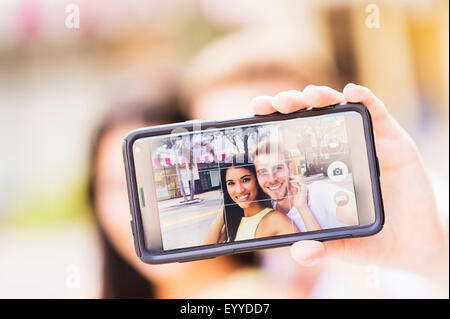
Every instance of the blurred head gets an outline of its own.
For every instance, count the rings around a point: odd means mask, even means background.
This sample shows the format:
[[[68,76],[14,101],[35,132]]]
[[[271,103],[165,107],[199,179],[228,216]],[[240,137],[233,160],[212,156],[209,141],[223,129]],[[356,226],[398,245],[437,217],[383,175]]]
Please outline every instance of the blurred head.
[[[103,297],[110,298],[154,297],[154,287],[171,279],[182,277],[196,269],[199,265],[209,261],[202,261],[186,263],[174,263],[162,265],[146,265],[136,255],[130,225],[131,218],[127,194],[125,174],[123,166],[123,157],[121,151],[123,137],[130,131],[140,127],[180,121],[183,119],[176,111],[176,107],[172,101],[164,104],[160,103],[152,107],[148,105],[127,105],[113,109],[105,118],[99,127],[94,137],[92,152],[89,193],[92,207],[101,238],[104,258],[103,273]],[[256,261],[253,254],[241,254],[230,257],[219,257],[216,262],[229,261],[237,265],[254,265]]]
[[[200,51],[186,70],[182,86],[183,103],[186,107],[188,116],[192,118],[213,119],[232,117],[241,117],[253,115],[249,105],[252,98],[258,95],[274,95],[279,92],[290,89],[303,89],[307,84],[336,85],[335,69],[325,44],[319,35],[297,21],[296,23],[258,26],[241,30],[212,42]]]
[[[152,297],[152,286],[147,278],[153,276],[155,269],[148,268],[138,259],[134,250],[129,222],[131,218],[129,211],[125,176],[121,151],[121,145],[124,136],[133,129],[149,125],[154,125],[179,120],[180,116],[174,111],[173,103],[169,103],[156,107],[151,107],[146,104],[133,104],[116,106],[104,118],[94,135],[91,154],[91,166],[89,184],[89,196],[95,219],[98,226],[103,249],[103,297],[110,298]]]
[[[189,118],[218,120],[226,118],[252,116],[251,101],[257,95],[274,95],[282,91],[293,89],[302,90],[307,84],[326,85],[337,87],[339,83],[333,57],[324,36],[320,30],[311,28],[305,20],[275,25],[267,23],[237,31],[208,44],[198,54],[187,68],[181,84],[182,105]],[[290,164],[278,158],[271,158],[263,161],[261,156],[261,162],[275,164],[265,164],[268,175],[260,181],[257,173],[258,183],[263,190],[262,194],[267,194],[277,201],[286,195]],[[229,231],[229,240],[234,240],[243,213],[238,204],[226,205],[226,220]],[[293,262],[287,253],[282,258],[270,255],[277,249],[261,251],[266,268],[277,269]],[[287,282],[292,282],[293,275],[289,274]],[[262,201],[271,207],[271,201]],[[224,198],[228,196],[224,190]]]

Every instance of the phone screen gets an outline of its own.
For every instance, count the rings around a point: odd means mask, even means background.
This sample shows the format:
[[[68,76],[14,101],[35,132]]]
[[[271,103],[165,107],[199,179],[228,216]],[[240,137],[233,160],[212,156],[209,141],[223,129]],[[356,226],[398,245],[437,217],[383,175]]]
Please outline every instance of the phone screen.
[[[357,112],[347,112],[225,128],[211,128],[194,132],[179,130],[170,134],[138,139],[133,146],[136,165],[136,172],[143,222],[154,230],[147,237],[153,236],[152,243],[159,242],[161,250],[165,251],[205,245],[225,245],[232,242],[315,231],[362,225],[373,221],[373,207],[368,198],[372,191],[363,180],[368,175],[367,156],[361,117]]]

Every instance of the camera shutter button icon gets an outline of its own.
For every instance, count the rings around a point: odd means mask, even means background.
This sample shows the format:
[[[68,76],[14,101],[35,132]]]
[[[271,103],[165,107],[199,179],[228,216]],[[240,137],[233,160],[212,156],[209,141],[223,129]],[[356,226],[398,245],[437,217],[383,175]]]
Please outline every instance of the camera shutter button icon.
[[[345,163],[344,163],[340,161],[334,161],[328,166],[327,170],[327,174],[329,178],[333,181],[338,182],[343,181],[347,178],[348,174],[348,169]]]

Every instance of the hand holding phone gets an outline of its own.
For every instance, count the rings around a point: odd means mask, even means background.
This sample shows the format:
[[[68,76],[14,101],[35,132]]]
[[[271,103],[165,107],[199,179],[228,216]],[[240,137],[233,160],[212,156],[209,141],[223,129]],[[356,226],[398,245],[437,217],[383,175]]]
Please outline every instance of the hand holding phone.
[[[319,110],[307,110],[285,115],[280,114],[219,122],[179,123],[135,130],[126,136],[123,147],[135,245],[138,256],[146,263],[158,263],[195,260],[229,254],[287,245],[302,239],[328,240],[371,235],[381,230],[384,218],[370,116],[362,104],[332,105]],[[346,181],[347,191],[359,198],[354,212],[356,223],[344,224],[336,222],[333,202],[308,208],[308,196],[315,196],[314,204],[331,200],[340,180]],[[311,134],[315,126],[323,127],[341,144],[326,151],[318,148],[319,144]],[[304,167],[312,172],[317,165],[322,169],[309,184],[300,176],[290,176],[289,163]],[[346,170],[338,169],[326,169],[346,163]],[[295,193],[293,208],[289,193]],[[317,191],[308,194],[308,186]]]
[[[350,83],[345,86],[343,92],[339,92],[329,87],[309,85],[301,91],[291,91],[281,92],[273,97],[260,96],[253,99],[252,103],[254,114],[265,115],[279,111],[287,113],[309,108],[321,108],[331,104],[342,103],[362,103],[369,109],[376,137],[377,153],[379,160],[377,170],[381,170],[385,206],[390,217],[389,225],[379,235],[367,238],[344,239],[322,243],[316,240],[302,240],[292,244],[291,253],[296,261],[305,266],[326,254],[364,263],[375,260],[381,265],[385,264],[418,273],[443,286],[448,293],[448,224],[442,228],[429,178],[426,172],[414,141],[389,112],[383,102],[367,87]]]

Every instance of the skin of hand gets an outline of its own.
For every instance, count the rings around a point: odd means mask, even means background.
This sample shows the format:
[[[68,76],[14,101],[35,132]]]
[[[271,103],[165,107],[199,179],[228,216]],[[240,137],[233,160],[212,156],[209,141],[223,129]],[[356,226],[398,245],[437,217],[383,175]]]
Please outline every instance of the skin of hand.
[[[208,230],[207,234],[205,235],[204,244],[207,245],[212,244],[216,244],[224,241],[225,239],[225,231],[224,226],[225,228],[224,219],[224,214],[219,212],[211,225]]]
[[[305,181],[303,177],[299,176],[289,176],[289,190],[290,194],[294,195],[293,200],[293,204],[297,209],[302,217],[307,231],[311,231],[320,230],[321,228],[320,224],[318,223],[308,205],[308,189]]]
[[[380,178],[385,214],[385,224],[381,232],[373,236],[324,242],[307,240],[298,242],[291,246],[291,256],[302,265],[314,264],[322,258],[325,254],[363,263],[371,263],[398,268],[416,273],[434,281],[448,291],[448,232],[440,222],[432,187],[415,144],[406,131],[402,128],[388,111],[383,102],[379,99],[366,87],[349,83],[345,87],[342,93],[329,87],[308,85],[303,91],[292,90],[279,93],[275,96],[260,96],[253,99],[251,103],[255,114],[261,115],[270,114],[278,111],[285,114],[309,107],[317,108],[329,105],[350,102],[360,102],[368,108],[372,117],[377,155],[380,166]]]
[[[293,204],[298,208],[304,208],[308,206],[307,202],[308,198],[308,189],[304,180],[301,176],[289,176],[289,190],[290,194],[294,195],[293,200]]]

